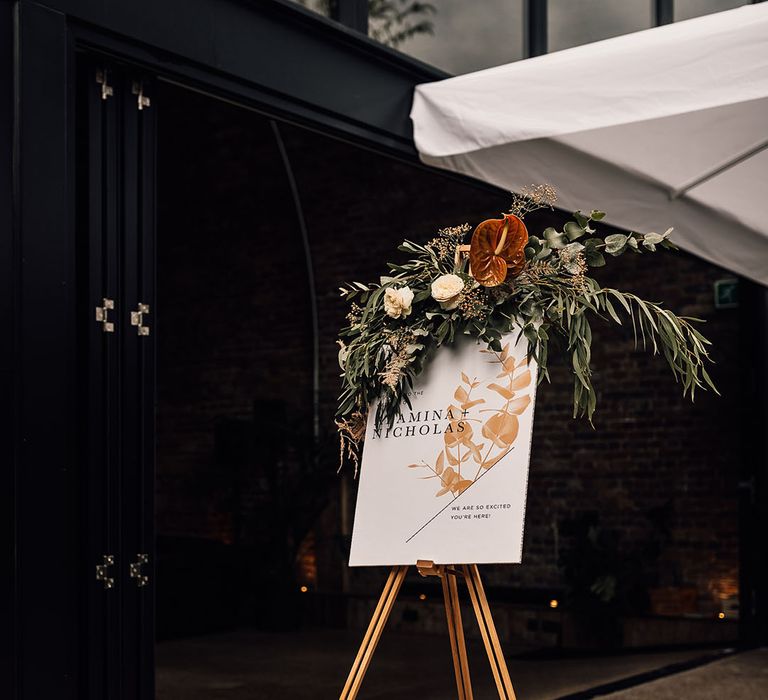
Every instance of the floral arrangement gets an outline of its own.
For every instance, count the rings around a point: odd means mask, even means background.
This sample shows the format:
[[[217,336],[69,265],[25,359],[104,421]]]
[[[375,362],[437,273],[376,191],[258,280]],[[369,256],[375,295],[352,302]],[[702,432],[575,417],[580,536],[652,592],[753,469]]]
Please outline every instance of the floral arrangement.
[[[425,245],[406,240],[398,249],[411,257],[404,263],[388,263],[389,274],[375,283],[354,282],[339,289],[343,298],[351,303],[347,326],[341,330],[339,358],[343,380],[336,417],[342,452],[357,465],[370,405],[376,404],[375,425],[392,424],[405,404],[410,407],[407,391],[437,349],[462,334],[476,337],[495,353],[502,352],[501,339],[516,328],[528,340],[528,355],[538,362],[539,380],[548,379],[547,360],[550,340],[557,339],[573,370],[573,415],[592,418],[597,403],[591,376],[591,318],[622,324],[622,315],[632,323],[635,340],[663,355],[684,393],[693,399],[696,388],[716,390],[706,370],[708,340],[692,325],[701,320],[678,316],[662,306],[630,293],[604,287],[587,274],[590,268],[606,265],[606,255],[616,257],[626,253],[651,253],[660,248],[677,249],[669,239],[672,228],[661,234],[655,232],[600,235],[596,225],[606,214],[595,209],[589,214],[576,211],[560,230],[549,227],[536,236],[530,235],[523,220],[529,212],[552,205],[557,197],[550,186],[540,184],[515,195],[509,212],[478,224],[468,245],[464,244],[471,227],[467,224],[443,229]]]

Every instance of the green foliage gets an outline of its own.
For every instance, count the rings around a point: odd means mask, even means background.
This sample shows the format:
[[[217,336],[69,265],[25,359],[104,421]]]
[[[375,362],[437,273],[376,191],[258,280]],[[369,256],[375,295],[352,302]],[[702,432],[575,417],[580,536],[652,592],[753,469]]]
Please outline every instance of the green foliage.
[[[430,3],[413,0],[369,0],[369,33],[371,37],[388,46],[397,47],[410,38],[420,34],[432,35],[434,31],[434,25],[428,18],[436,13],[436,7]]]
[[[409,39],[418,35],[434,35],[434,24],[429,18],[436,14],[437,8],[430,3],[417,0],[368,0],[369,36],[383,44],[396,48]],[[324,16],[333,16],[337,0],[295,0],[301,5]]]
[[[406,240],[398,249],[410,257],[405,263],[389,263],[389,275],[372,284],[354,282],[339,289],[345,299],[353,303],[348,325],[341,332],[339,361],[344,373],[336,418],[343,422],[355,414],[365,416],[369,405],[378,399],[377,424],[394,421],[415,379],[438,348],[463,334],[477,337],[491,349],[501,351],[501,338],[515,328],[528,340],[528,352],[539,364],[539,382],[548,377],[547,363],[550,341],[556,337],[573,370],[573,415],[591,419],[597,405],[591,370],[592,320],[598,319],[619,324],[631,323],[636,344],[663,356],[686,396],[693,398],[697,388],[716,390],[706,370],[708,341],[694,326],[698,319],[679,317],[661,305],[612,288],[604,288],[587,273],[589,268],[606,265],[606,255],[615,257],[629,251],[635,254],[654,252],[659,248],[676,249],[669,239],[670,229],[664,233],[598,235],[594,225],[606,215],[598,210],[587,214],[576,212],[560,231],[547,227],[540,236],[530,236],[525,252],[527,264],[521,274],[492,289],[479,286],[470,275],[465,261],[454,254],[469,226],[447,229],[425,245]],[[446,308],[431,297],[431,282],[444,274],[456,274],[466,283],[453,308]],[[412,312],[406,317],[391,318],[384,309],[385,290],[406,288],[413,292]]]

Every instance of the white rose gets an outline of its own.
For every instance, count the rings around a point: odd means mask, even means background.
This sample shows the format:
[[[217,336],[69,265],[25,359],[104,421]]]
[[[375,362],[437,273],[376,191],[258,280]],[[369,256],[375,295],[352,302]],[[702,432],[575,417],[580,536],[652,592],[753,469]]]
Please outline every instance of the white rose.
[[[389,288],[385,290],[384,299],[384,307],[386,314],[393,318],[403,318],[408,316],[412,310],[412,303],[414,295],[408,286],[398,289]]]
[[[458,276],[454,274],[445,274],[433,281],[431,285],[431,294],[434,299],[439,302],[442,308],[446,310],[451,310],[457,308],[459,301],[459,296],[465,286],[464,281]]]

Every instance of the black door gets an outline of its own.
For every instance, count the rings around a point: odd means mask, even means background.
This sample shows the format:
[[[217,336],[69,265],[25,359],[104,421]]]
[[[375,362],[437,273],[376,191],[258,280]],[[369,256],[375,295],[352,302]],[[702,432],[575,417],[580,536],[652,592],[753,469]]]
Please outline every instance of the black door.
[[[83,469],[83,575],[88,584],[84,589],[84,686],[88,688],[88,698],[129,700],[153,698],[154,590],[153,474],[154,470],[154,221],[155,106],[151,101],[151,81],[138,71],[82,56],[78,68],[77,135],[79,268],[81,317],[86,327],[79,336],[86,340],[80,356]]]

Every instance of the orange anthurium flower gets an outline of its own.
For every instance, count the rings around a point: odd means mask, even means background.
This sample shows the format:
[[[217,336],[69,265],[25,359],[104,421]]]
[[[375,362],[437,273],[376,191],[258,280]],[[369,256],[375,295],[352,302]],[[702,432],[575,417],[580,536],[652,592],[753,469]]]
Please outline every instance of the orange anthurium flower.
[[[507,214],[501,219],[489,219],[479,224],[473,233],[470,249],[470,270],[473,277],[482,285],[486,287],[498,286],[505,280],[510,272],[515,276],[521,272],[525,264],[525,247],[528,240],[528,232],[522,220],[511,214]]]

